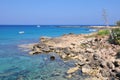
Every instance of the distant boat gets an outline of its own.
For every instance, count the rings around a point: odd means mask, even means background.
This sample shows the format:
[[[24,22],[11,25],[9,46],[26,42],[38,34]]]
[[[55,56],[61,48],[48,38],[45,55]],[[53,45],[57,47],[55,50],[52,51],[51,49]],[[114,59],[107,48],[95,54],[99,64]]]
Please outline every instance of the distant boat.
[[[20,31],[19,34],[24,34],[25,32],[24,31]]]
[[[41,25],[37,25],[38,29],[40,26]]]

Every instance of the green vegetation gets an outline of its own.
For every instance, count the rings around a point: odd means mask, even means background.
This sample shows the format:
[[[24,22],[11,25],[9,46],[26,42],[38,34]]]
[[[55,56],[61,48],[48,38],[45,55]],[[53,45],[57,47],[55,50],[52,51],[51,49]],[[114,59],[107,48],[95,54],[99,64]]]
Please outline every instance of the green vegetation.
[[[117,26],[120,26],[120,20],[116,22]]]
[[[97,34],[101,36],[109,35],[110,34],[109,30],[106,29],[98,31],[98,33]]]
[[[109,39],[111,43],[115,44],[119,44],[120,46],[120,28],[115,28],[117,29],[112,29],[113,40],[111,37]]]
[[[120,28],[116,28],[111,30],[111,35],[110,35],[110,31],[107,29],[102,30],[98,31],[97,35],[102,36],[106,36],[106,35],[110,36],[109,39],[109,42],[113,44],[120,45]],[[111,36],[112,35],[112,38]]]

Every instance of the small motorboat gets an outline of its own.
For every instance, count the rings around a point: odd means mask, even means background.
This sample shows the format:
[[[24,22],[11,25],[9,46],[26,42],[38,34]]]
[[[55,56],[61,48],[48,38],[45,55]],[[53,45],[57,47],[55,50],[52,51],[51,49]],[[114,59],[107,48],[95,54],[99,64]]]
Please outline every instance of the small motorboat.
[[[40,26],[41,25],[37,25],[38,29]]]
[[[22,31],[19,31],[19,34],[24,34],[26,32]]]

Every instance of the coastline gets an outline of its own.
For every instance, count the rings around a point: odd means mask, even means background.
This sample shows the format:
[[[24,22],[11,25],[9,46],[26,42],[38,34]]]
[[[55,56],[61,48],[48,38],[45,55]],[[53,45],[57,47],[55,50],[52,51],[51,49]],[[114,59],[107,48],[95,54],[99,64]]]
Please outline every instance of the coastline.
[[[93,77],[91,80],[95,78],[95,79],[99,80],[103,80],[108,79],[117,78],[119,79],[120,64],[120,59],[116,59],[117,51],[119,51],[120,47],[119,45],[110,44],[108,41],[108,36],[95,36],[96,33],[91,33],[93,34],[80,34],[78,35],[74,34],[70,34],[64,35],[60,37],[53,38],[47,37],[41,37],[40,42],[32,45],[25,45],[24,48],[28,47],[31,51],[29,53],[30,55],[44,53],[48,53],[53,52],[58,54],[63,60],[67,60],[71,59],[72,60],[76,60],[77,62],[75,63],[76,67],[70,68],[66,73],[69,75],[66,77],[70,78],[74,75],[72,74],[78,70],[80,70],[85,74],[89,75]]]

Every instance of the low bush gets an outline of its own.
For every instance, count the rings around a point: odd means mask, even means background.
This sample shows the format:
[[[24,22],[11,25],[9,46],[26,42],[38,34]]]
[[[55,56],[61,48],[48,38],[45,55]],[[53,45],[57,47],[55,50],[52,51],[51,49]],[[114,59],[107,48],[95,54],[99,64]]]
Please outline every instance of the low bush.
[[[109,33],[110,35],[109,30],[105,29],[103,30],[98,31],[98,33],[97,34],[102,36],[109,35]]]
[[[117,26],[120,26],[120,20],[116,22]]]
[[[120,28],[115,28],[117,29],[112,29],[112,33],[113,39],[112,38],[110,35],[109,41],[114,44],[119,44],[120,46]]]

